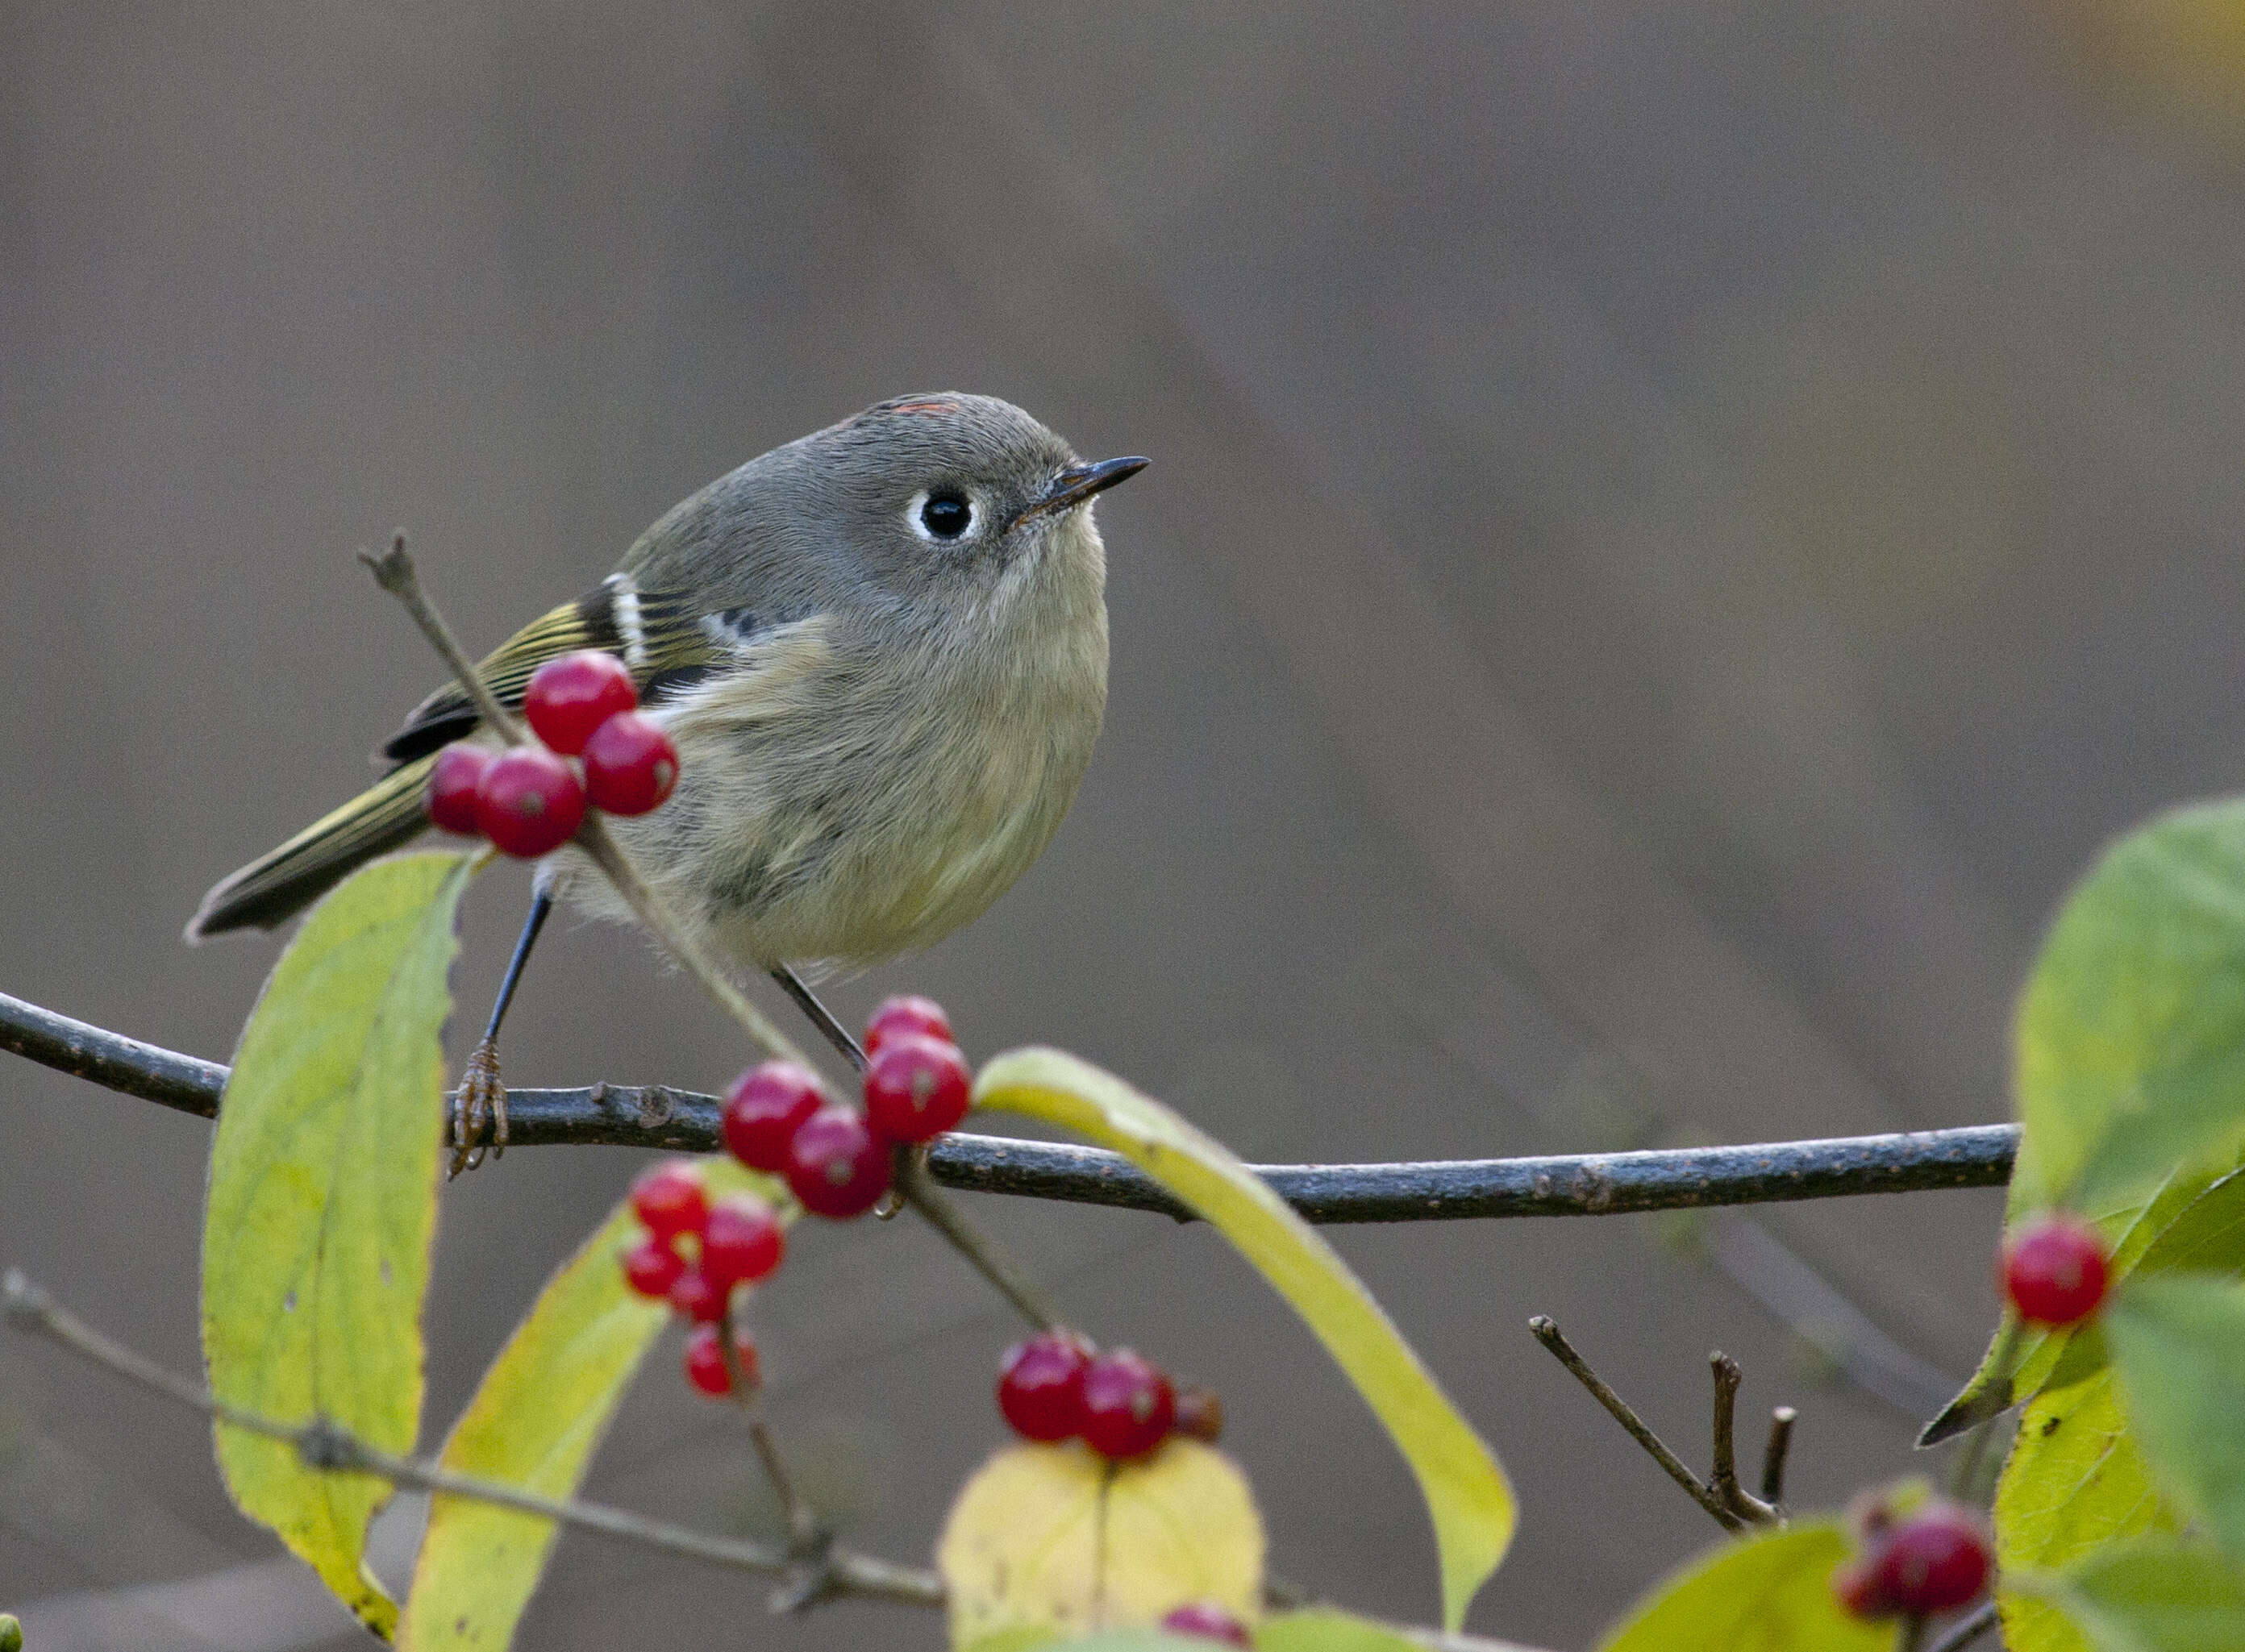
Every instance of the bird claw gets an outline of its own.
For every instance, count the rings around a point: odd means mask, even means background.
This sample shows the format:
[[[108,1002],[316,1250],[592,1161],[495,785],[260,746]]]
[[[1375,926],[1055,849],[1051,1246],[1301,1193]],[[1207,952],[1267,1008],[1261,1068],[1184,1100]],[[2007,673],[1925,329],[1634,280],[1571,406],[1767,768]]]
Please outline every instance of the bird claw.
[[[471,1053],[451,1103],[452,1153],[449,1175],[453,1177],[478,1167],[487,1155],[494,1161],[503,1154],[508,1138],[506,1096],[494,1043],[486,1039]]]

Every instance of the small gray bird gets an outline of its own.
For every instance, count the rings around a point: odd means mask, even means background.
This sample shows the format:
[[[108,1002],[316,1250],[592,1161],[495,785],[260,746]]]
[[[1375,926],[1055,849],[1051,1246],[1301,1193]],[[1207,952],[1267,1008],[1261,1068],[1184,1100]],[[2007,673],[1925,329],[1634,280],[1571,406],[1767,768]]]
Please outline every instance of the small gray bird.
[[[622,658],[681,755],[676,794],[653,815],[609,822],[641,874],[718,955],[763,970],[857,968],[926,946],[981,913],[1039,856],[1072,802],[1102,722],[1108,653],[1103,552],[1090,501],[1148,464],[1138,457],[1083,464],[1057,435],[1015,406],[987,396],[943,393],[900,396],[763,455],[688,498],[653,525],[600,586],[529,625],[482,663],[499,700],[515,707],[539,665],[575,649],[602,648]],[[478,730],[476,711],[455,686],[431,694],[382,749],[397,766],[376,785],[212,889],[187,930],[188,939],[285,921],[369,858],[402,846],[425,828],[423,793],[437,751]],[[493,1035],[524,957],[555,894],[602,917],[628,917],[623,904],[578,852],[566,848],[541,865],[534,909],[491,1024]]]

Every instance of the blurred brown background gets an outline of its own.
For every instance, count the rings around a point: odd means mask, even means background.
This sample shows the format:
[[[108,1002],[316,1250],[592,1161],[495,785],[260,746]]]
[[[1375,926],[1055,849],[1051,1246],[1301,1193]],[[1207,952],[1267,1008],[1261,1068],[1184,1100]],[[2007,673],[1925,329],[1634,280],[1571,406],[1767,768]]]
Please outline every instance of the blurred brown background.
[[[753,454],[896,391],[956,387],[1018,399],[1089,453],[1147,452],[1156,468],[1104,502],[1116,648],[1109,732],[1056,846],[994,913],[932,954],[840,988],[851,1012],[906,985],[944,999],[974,1052],[1052,1039],[1116,1067],[1265,1160],[1416,1157],[1847,1133],[1999,1118],[2007,1000],[2047,910],[2103,837],[2166,802],[2229,786],[2245,753],[2238,689],[2245,323],[2233,7],[1883,1],[1738,5],[1584,3],[1498,6],[233,6],[0,10],[0,989],[181,1049],[223,1057],[275,950],[260,940],[185,951],[178,930],[209,882],[363,783],[364,754],[434,679],[431,660],[349,554],[404,524],[454,623],[480,646],[593,580],[671,501]],[[1526,1336],[1544,1310],[1693,1458],[1704,1458],[1707,1347],[1746,1361],[1748,1405],[1800,1404],[1794,1499],[1811,1506],[1909,1466],[1912,1428],[1984,1336],[1996,1195],[1940,1194],[1665,1225],[1640,1218],[1346,1230],[1335,1236],[1504,1457],[1523,1495],[1522,1535],[1475,1627],[1576,1647],[1713,1531]],[[0,1606],[33,1605],[34,1649],[351,1645],[268,1538],[230,1513],[198,1425],[44,1351],[0,1346]],[[982,1202],[1091,1327],[1219,1386],[1271,1522],[1275,1567],[1367,1610],[1428,1618],[1432,1547],[1405,1472],[1322,1354],[1210,1236],[1147,1217]],[[872,1549],[924,1556],[951,1487],[1000,1438],[987,1385],[1010,1325],[953,1256],[902,1222],[811,1234],[759,1313],[782,1431],[820,1495]],[[0,1065],[0,1249],[88,1316],[180,1369],[196,1359],[194,1263],[207,1127],[11,1061]],[[531,1149],[450,1188],[431,1318],[432,1441],[544,1275],[638,1168],[618,1151]],[[743,1058],[709,1010],[627,933],[560,926],[509,1026],[512,1080],[722,1085]],[[940,1644],[934,1621],[862,1606],[766,1624],[755,1584],[572,1537],[519,1641],[539,1648]],[[665,1345],[597,1466],[597,1495],[742,1530],[770,1520],[732,1426],[684,1391]],[[463,1024],[483,1016],[525,888],[511,870],[478,889],[458,983]]]

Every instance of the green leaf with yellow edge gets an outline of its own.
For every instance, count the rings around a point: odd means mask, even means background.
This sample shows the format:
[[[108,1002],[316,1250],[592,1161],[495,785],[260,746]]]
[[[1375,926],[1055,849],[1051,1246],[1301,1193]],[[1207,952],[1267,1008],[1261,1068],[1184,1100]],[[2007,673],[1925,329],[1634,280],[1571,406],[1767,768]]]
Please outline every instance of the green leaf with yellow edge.
[[[403,1454],[414,1449],[424,1385],[421,1313],[429,1273],[444,1127],[442,1030],[451,1007],[446,975],[456,948],[455,914],[474,863],[467,855],[447,853],[404,856],[366,865],[318,904],[277,964],[244,1031],[220,1109],[211,1159],[202,1262],[202,1331],[210,1387],[220,1399],[282,1423],[326,1417],[374,1448]],[[397,1608],[361,1565],[366,1526],[391,1488],[370,1476],[317,1471],[302,1463],[292,1445],[217,1424],[216,1454],[230,1493],[246,1514],[270,1527],[371,1629],[388,1636]]]
[[[2114,1285],[2131,1275],[2199,1270],[2245,1275],[2245,1174],[2233,1169],[2216,1177],[2204,1170],[2175,1173],[2148,1203],[2126,1203],[2120,1209],[2091,1215],[2108,1247],[2110,1278]],[[2070,1385],[2103,1369],[2106,1356],[2099,1323],[2095,1318],[2079,1326],[2058,1329],[2020,1328],[2009,1381],[1997,1368],[2004,1329],[1999,1330],[1974,1378],[1923,1435],[1921,1444],[1933,1444],[2045,1389]]]
[[[1895,1626],[1862,1622],[1843,1612],[1833,1595],[1832,1573],[1849,1558],[1849,1543],[1836,1524],[1814,1520],[1726,1545],[1670,1578],[1602,1644],[1601,1652],[1893,1652]]]
[[[1457,1412],[1385,1314],[1332,1247],[1233,1154],[1177,1114],[1101,1069],[1057,1050],[1030,1048],[1003,1054],[985,1066],[975,1085],[977,1104],[1041,1118],[1128,1156],[1214,1227],[1289,1301],[1328,1350],[1388,1431],[1416,1475],[1430,1513],[1440,1551],[1444,1624],[1456,1629],[1474,1594],[1502,1560],[1516,1524],[1515,1496],[1493,1453]]]
[[[2106,1338],[2137,1442],[2170,1496],[2232,1558],[2245,1562],[2245,1286],[2203,1275],[2133,1279],[2103,1310]]]
[[[552,1278],[492,1364],[441,1452],[443,1468],[559,1499],[573,1497],[634,1373],[668,1319],[668,1305],[637,1296],[624,1283],[620,1257],[642,1234],[627,1200]],[[497,1652],[506,1647],[545,1568],[557,1533],[552,1520],[478,1500],[440,1494],[434,1498],[398,1635],[400,1647],[416,1652],[471,1649]],[[798,1209],[781,1185],[719,1155],[696,1162],[712,1197],[743,1190],[759,1193],[790,1221]]]
[[[2015,1588],[2015,1580],[2032,1573],[2056,1573],[2118,1542],[2179,1529],[2181,1518],[2161,1497],[2128,1429],[2115,1377],[2109,1366],[2080,1381],[2046,1390],[2025,1408],[1997,1492],[1993,1516],[2005,1643],[2016,1652],[2087,1652],[2088,1645],[2072,1622],[2038,1591]]]
[[[2015,1581],[2018,1588],[2035,1595],[2078,1633],[2074,1643],[2099,1652],[2233,1652],[2245,1645],[2245,1579],[2229,1561],[2201,1547],[2170,1542],[2153,1542],[2103,1552],[2065,1574],[2028,1574]],[[2032,1652],[2040,1644],[2006,1638],[2011,1652]]]
[[[1038,1630],[1061,1640],[1095,1631],[1149,1627],[1181,1603],[1209,1600],[1251,1625],[1260,1612],[1265,1541],[1261,1520],[1245,1479],[1223,1453],[1174,1436],[1145,1458],[1111,1466],[1081,1446],[1015,1445],[997,1452],[967,1482],[955,1500],[937,1547],[936,1565],[946,1583],[953,1646],[964,1649]],[[1033,1638],[1008,1638],[998,1645],[1036,1644]]]

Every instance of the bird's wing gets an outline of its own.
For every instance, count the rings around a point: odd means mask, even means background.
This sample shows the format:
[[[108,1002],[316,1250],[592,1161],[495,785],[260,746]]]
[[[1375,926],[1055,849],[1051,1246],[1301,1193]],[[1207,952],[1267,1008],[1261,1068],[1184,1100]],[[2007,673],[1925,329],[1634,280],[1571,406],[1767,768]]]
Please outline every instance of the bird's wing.
[[[724,615],[712,626],[698,604],[677,593],[641,589],[628,574],[618,573],[574,602],[559,606],[518,633],[479,664],[482,678],[503,705],[519,708],[530,678],[541,664],[572,652],[597,649],[615,654],[627,664],[644,699],[692,680],[729,656]],[[398,732],[380,748],[383,760],[408,762],[471,733],[481,719],[457,683],[437,690],[415,708]]]

